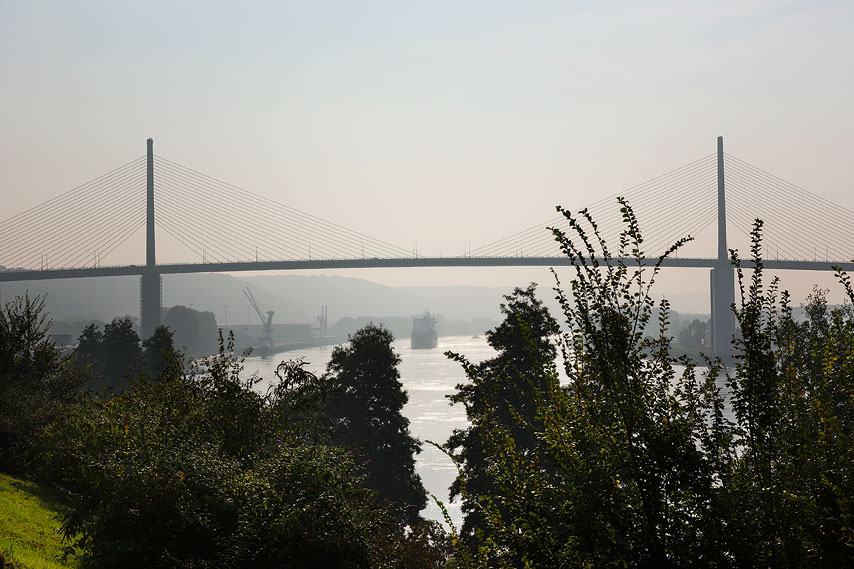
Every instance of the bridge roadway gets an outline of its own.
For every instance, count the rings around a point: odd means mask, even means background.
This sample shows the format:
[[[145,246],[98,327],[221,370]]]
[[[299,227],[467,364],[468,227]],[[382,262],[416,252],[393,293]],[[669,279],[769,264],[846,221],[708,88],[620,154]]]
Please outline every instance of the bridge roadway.
[[[568,257],[414,257],[410,258],[382,258],[243,262],[166,264],[156,266],[155,272],[162,275],[169,274],[284,270],[380,268],[449,267],[511,267],[534,266],[568,266],[572,264]],[[129,265],[67,269],[25,270],[8,270],[0,272],[0,282],[115,276],[141,276],[149,269],[144,265]],[[766,260],[763,264],[767,270],[799,270],[822,271],[833,270],[834,265],[848,272],[854,273],[854,262]],[[704,268],[716,268],[717,260],[713,258],[669,258],[664,261],[663,267]],[[753,265],[749,260],[743,260],[743,266],[748,269]],[[631,267],[636,261],[626,258],[625,263]],[[647,259],[647,266],[653,265],[657,259]],[[598,258],[599,264],[604,264],[604,259]],[[612,259],[612,263],[617,263],[618,259]]]

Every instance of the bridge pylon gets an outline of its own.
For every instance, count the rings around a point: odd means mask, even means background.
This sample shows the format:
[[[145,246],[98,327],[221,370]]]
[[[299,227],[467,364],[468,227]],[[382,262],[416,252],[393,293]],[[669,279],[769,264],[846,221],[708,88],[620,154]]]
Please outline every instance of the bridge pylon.
[[[718,205],[718,251],[715,267],[711,269],[710,280],[711,320],[711,329],[712,351],[714,355],[727,359],[732,357],[732,341],[736,332],[735,317],[732,307],[735,300],[735,294],[734,287],[735,275],[734,269],[730,261],[727,248],[725,183],[723,145],[723,136],[718,136],[717,141]]]
[[[156,266],[155,241],[154,192],[154,168],[153,139],[149,138],[147,142],[147,181],[146,185],[147,205],[146,230],[146,265],[145,270],[140,280],[141,336],[143,340],[152,336],[156,328],[161,322],[162,298],[162,290],[161,275]]]

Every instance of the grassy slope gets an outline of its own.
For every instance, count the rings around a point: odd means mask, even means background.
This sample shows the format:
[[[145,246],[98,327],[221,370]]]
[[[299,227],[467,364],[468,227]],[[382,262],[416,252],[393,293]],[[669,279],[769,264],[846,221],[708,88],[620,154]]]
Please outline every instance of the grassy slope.
[[[66,509],[58,495],[45,487],[0,473],[0,553],[9,561],[13,561],[16,567],[23,569],[46,569],[78,567],[78,563],[72,558],[62,561],[64,546],[61,535],[57,530],[60,525],[59,517]]]

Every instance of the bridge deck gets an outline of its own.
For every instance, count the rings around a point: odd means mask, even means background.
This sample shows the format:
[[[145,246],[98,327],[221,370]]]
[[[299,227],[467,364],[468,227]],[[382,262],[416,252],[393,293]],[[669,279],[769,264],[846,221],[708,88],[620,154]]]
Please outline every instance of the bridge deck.
[[[352,269],[361,268],[468,267],[497,267],[566,266],[571,265],[570,259],[565,257],[415,257],[411,258],[381,258],[273,261],[217,263],[167,264],[155,266],[158,274],[180,274],[199,273],[286,270]],[[23,271],[9,270],[0,272],[0,282],[115,276],[140,276],[148,270],[144,265]],[[810,261],[789,261],[767,260],[762,262],[767,270],[796,270],[829,271],[836,266],[848,272],[854,272],[854,262]],[[718,260],[709,258],[672,258],[664,261],[663,266],[668,267],[699,268],[715,268]],[[745,260],[742,265],[748,268],[753,265],[750,261]],[[657,259],[647,259],[647,265],[653,265]],[[636,261],[626,258],[626,264],[632,265]],[[598,262],[604,265],[604,259],[598,258]],[[613,264],[619,259],[612,259]]]

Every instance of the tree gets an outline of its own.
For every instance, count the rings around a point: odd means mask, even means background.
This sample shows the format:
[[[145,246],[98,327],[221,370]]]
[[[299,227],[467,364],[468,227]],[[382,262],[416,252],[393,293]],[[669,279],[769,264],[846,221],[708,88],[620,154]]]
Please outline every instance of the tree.
[[[101,346],[103,342],[103,333],[96,324],[92,323],[85,327],[78,338],[78,344],[73,355],[81,366],[91,366],[93,374],[100,375],[99,361],[101,356]]]
[[[129,315],[121,318],[115,318],[104,327],[102,349],[104,369],[104,375],[113,381],[116,388],[122,386],[130,370],[139,362],[142,352],[140,345],[140,338],[133,328],[133,323]]]
[[[462,510],[465,516],[461,534],[471,542],[478,530],[486,530],[481,502],[497,492],[498,488],[490,470],[490,459],[487,424],[492,428],[501,426],[513,440],[519,453],[542,464],[543,456],[535,433],[543,428],[537,417],[536,393],[553,390],[558,384],[554,364],[557,351],[550,338],[559,332],[558,324],[535,294],[536,285],[532,283],[527,289],[516,288],[500,308],[506,319],[495,329],[486,333],[487,342],[499,353],[496,357],[474,365],[458,354],[448,352],[448,356],[462,363],[469,383],[456,385],[457,393],[450,397],[453,403],[463,403],[471,426],[465,429],[456,429],[445,446],[454,456],[461,470],[460,475],[450,488],[451,498],[462,494]]]
[[[241,377],[244,359],[234,355],[232,337],[217,355],[200,359],[180,374],[169,371],[157,381],[139,381],[122,393],[101,400],[83,416],[73,417],[45,433],[43,458],[49,470],[63,473],[65,487],[72,487],[73,511],[64,519],[63,532],[70,541],[83,548],[89,564],[100,567],[273,567],[296,568],[353,567],[443,567],[441,550],[432,545],[429,531],[407,531],[386,505],[364,486],[352,453],[313,436],[328,383],[305,370],[303,361],[280,364],[276,379],[264,395],[256,389],[257,379]],[[433,558],[433,562],[401,563],[405,559]]]
[[[0,306],[0,469],[8,471],[21,471],[23,455],[42,427],[64,413],[65,406],[81,396],[84,384],[89,378],[80,374],[59,357],[59,353],[49,338],[50,320],[44,310],[44,298],[39,296],[31,299],[28,294]]]
[[[109,389],[121,392],[127,386],[128,376],[139,363],[142,353],[139,336],[134,330],[131,316],[115,318],[105,326],[102,333],[93,323],[86,327],[79,338],[75,356],[79,364],[90,367],[92,373],[100,378],[92,384],[95,389]]]
[[[851,522],[854,517],[854,379],[854,313],[851,305],[829,310],[823,290],[814,290],[805,307],[806,322],[795,322],[787,292],[780,292],[777,278],[766,284],[761,256],[761,220],[756,220],[751,237],[752,270],[748,281],[737,253],[732,253],[738,276],[740,300],[736,313],[740,334],[735,343],[737,363],[735,372],[728,382],[736,421],[733,444],[737,452],[726,475],[728,499],[739,513],[729,521],[734,534],[745,537],[734,542],[734,556],[744,565],[766,564],[777,567],[848,567],[854,565],[854,533]],[[838,275],[850,302],[854,304],[854,292],[848,275],[838,270]]]
[[[697,381],[692,365],[671,355],[669,303],[662,299],[657,310],[651,292],[664,260],[690,239],[679,240],[656,259],[648,259],[644,252],[644,239],[634,212],[625,200],[619,199],[624,226],[615,254],[610,250],[589,213],[583,209],[577,217],[560,207],[570,229],[552,228],[554,237],[575,268],[570,290],[556,289],[568,332],[560,339],[568,383],[542,411],[545,428],[541,437],[558,469],[557,483],[565,485],[566,507],[561,509],[564,526],[571,529],[564,538],[574,543],[573,554],[595,565],[621,564],[657,567],[721,564],[725,557],[715,540],[724,533],[715,505],[715,442],[723,438],[725,430],[716,414],[723,404],[714,379],[720,367],[711,361],[704,381]],[[647,336],[647,326],[657,333]]]
[[[370,324],[351,335],[349,345],[334,348],[327,369],[327,376],[337,388],[337,395],[327,409],[332,423],[333,442],[351,449],[357,461],[364,464],[367,487],[377,491],[395,505],[402,519],[414,524],[418,519],[418,513],[426,504],[426,492],[415,469],[414,454],[420,452],[420,442],[409,434],[409,420],[403,416],[401,411],[408,399],[400,381],[398,367],[401,358],[392,348],[393,335],[384,327]]]
[[[44,310],[44,298],[40,296],[31,299],[27,293],[24,297],[16,297],[13,301],[3,304],[0,308],[0,376],[7,382],[27,383],[39,380],[55,368],[58,352],[49,338],[50,321]]]
[[[176,350],[173,339],[173,333],[165,326],[161,325],[156,328],[152,336],[142,341],[142,370],[144,374],[153,379],[161,378],[172,366],[181,365],[181,355]]]
[[[499,387],[485,391],[484,414],[472,422],[481,434],[491,490],[475,497],[484,525],[458,557],[473,566],[612,567],[663,567],[726,564],[726,552],[718,551],[716,540],[724,534],[716,499],[715,455],[725,438],[719,415],[723,403],[714,382],[715,366],[703,382],[697,382],[692,364],[670,356],[669,305],[663,300],[657,308],[650,291],[664,259],[685,241],[680,241],[656,260],[645,258],[642,233],[629,205],[620,199],[624,225],[615,254],[610,251],[591,216],[583,210],[578,218],[559,207],[570,230],[554,228],[552,233],[564,253],[571,259],[574,270],[569,290],[555,287],[565,326],[557,338],[567,382],[560,387],[549,362],[552,353],[533,332],[519,345],[530,376],[543,378],[537,389],[518,391],[528,401],[509,414],[534,434],[510,427],[499,410],[508,406],[499,386],[511,391],[514,373],[499,373],[490,378]],[[459,487],[465,501],[469,482],[464,463]]]
[[[203,312],[179,305],[170,308],[167,312],[164,320],[166,325],[173,331],[175,344],[182,349],[193,354],[208,354],[215,353],[217,346],[217,326],[214,314],[208,311]]]
[[[708,332],[708,321],[702,321],[698,319],[694,319],[686,326],[681,329],[678,336],[678,344],[684,348],[701,348],[704,346]]]
[[[733,250],[741,295],[734,307],[740,333],[735,342],[736,367],[725,370],[719,361],[706,359],[706,371],[700,378],[688,359],[672,357],[667,301],[656,307],[650,292],[663,261],[680,243],[655,260],[645,259],[641,232],[630,206],[620,199],[625,226],[617,254],[612,256],[591,217],[583,210],[579,219],[564,211],[571,234],[554,228],[554,235],[576,270],[568,292],[556,288],[566,327],[558,337],[567,381],[563,386],[548,385],[525,394],[537,411],[522,423],[534,431],[535,453],[526,447],[530,438],[502,420],[500,390],[484,390],[485,412],[471,420],[479,433],[490,484],[477,488],[477,473],[462,454],[460,493],[478,506],[482,526],[456,553],[461,566],[626,567],[851,567],[854,563],[854,355],[854,287],[847,273],[838,274],[852,305],[830,310],[822,291],[813,292],[806,307],[807,321],[795,322],[787,293],[780,291],[776,279],[766,284],[761,256],[761,221],[757,220],[752,236],[750,267],[745,268]],[[536,367],[542,349],[530,340],[524,345]],[[489,380],[510,383],[509,374],[497,374]],[[726,400],[720,392],[724,382],[730,392]],[[469,375],[478,369],[463,362]],[[649,335],[657,320],[658,334]]]

